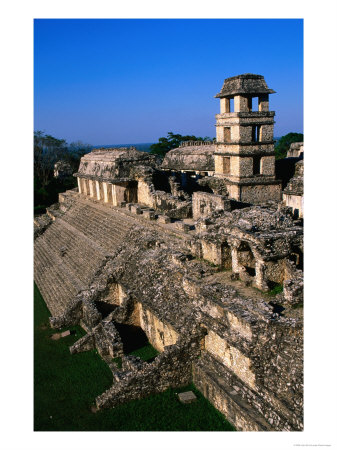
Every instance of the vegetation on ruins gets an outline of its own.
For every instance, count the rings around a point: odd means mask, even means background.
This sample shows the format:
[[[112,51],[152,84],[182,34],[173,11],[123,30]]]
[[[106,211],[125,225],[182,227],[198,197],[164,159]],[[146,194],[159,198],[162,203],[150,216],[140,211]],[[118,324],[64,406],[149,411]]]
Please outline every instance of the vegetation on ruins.
[[[167,137],[160,137],[157,143],[150,146],[150,153],[158,155],[164,157],[167,152],[175,148],[179,147],[182,142],[191,141],[209,141],[213,139],[206,137],[197,137],[193,135],[185,135],[175,134],[172,132],[168,132]]]
[[[74,142],[69,144],[63,139],[58,139],[41,131],[34,131],[34,213],[39,214],[45,211],[46,207],[57,201],[59,193],[76,186],[76,181],[72,176],[68,176],[61,179],[54,178],[54,164],[58,161],[63,161],[69,164],[74,172],[77,170],[80,159],[83,155],[91,150],[91,146],[80,141]]]
[[[34,431],[199,431],[235,431],[232,426],[200,393],[193,385],[178,389],[169,389],[163,393],[138,400],[110,409],[105,409],[96,413],[92,412],[93,398],[112,385],[112,373],[95,350],[71,355],[68,347],[86,333],[78,326],[70,327],[71,334],[59,340],[53,340],[49,337],[53,334],[48,321],[50,314],[38,289],[34,286],[34,423]],[[180,404],[175,393],[192,389],[198,400],[191,404]],[[153,350],[147,347],[138,351],[143,357],[148,358]]]
[[[279,139],[275,145],[275,158],[277,159],[281,159],[286,158],[287,154],[287,152],[289,149],[291,144],[297,142],[303,142],[304,138],[303,134],[301,133],[296,133],[292,132],[283,136]]]

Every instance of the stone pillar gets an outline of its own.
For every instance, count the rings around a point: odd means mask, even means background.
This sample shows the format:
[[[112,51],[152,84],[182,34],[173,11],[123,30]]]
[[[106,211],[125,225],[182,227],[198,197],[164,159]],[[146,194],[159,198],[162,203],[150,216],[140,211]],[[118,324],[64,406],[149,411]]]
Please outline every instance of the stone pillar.
[[[96,191],[96,199],[98,200],[102,200],[101,195],[100,187],[100,183],[99,181],[95,181]]]
[[[230,109],[230,99],[228,98],[221,98],[220,101],[220,113],[227,113],[231,112]]]
[[[81,180],[78,176],[77,178],[78,188],[79,194],[82,194]]]
[[[111,186],[111,194],[112,202],[113,206],[117,206],[116,189],[116,187],[113,183]]]
[[[254,283],[259,290],[265,291],[265,292],[269,290],[265,277],[265,262],[260,259],[256,259],[255,270],[256,274],[255,276]]]
[[[103,191],[103,198],[105,203],[108,203],[108,184],[105,182],[102,183]]]
[[[258,110],[261,111],[269,111],[269,95],[267,94],[263,95],[260,95],[258,98]]]
[[[238,253],[238,249],[240,245],[240,241],[235,239],[230,239],[232,240],[228,240],[229,245],[231,249],[232,267],[232,272],[240,274],[241,271],[242,273],[242,267],[239,263]]]
[[[95,194],[94,189],[95,191],[95,182],[93,180],[89,179],[88,182],[89,180],[89,194],[91,198],[95,198],[96,197]]]
[[[234,112],[247,112],[249,111],[248,98],[240,95],[236,95],[235,97],[234,95]]]
[[[82,180],[84,181],[84,185],[85,187],[84,191],[87,196],[90,195],[89,184],[89,180],[87,179]]]

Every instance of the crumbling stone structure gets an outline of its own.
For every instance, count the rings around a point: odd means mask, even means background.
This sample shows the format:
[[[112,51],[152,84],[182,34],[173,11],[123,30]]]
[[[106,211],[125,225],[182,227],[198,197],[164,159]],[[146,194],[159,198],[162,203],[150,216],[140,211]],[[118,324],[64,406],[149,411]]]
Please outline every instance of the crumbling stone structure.
[[[65,161],[64,161],[60,160],[62,161],[57,161],[54,165],[54,178],[61,179],[71,176],[73,171],[71,165]]]
[[[304,144],[305,143],[301,142],[290,143],[290,147],[287,153],[287,158],[292,157],[299,157],[302,155],[303,157],[304,149]]]
[[[296,217],[303,218],[304,216],[304,188],[303,184],[304,168],[304,161],[300,159],[295,165],[295,174],[290,180],[283,192],[283,200],[286,206],[290,207]],[[303,153],[303,145],[302,147],[302,155]]]
[[[292,209],[281,203],[279,185],[266,172],[257,177],[239,175],[212,176],[208,156],[224,157],[222,140],[217,155],[211,150],[201,158],[205,164],[192,192],[186,192],[179,171],[190,156],[192,146],[195,151],[188,167],[198,161],[198,151],[214,144],[186,145],[178,151],[188,151],[173,171],[175,158],[168,156],[165,171],[156,157],[132,149],[100,149],[83,156],[77,173],[78,189],[60,194],[58,204],[47,209],[47,214],[36,218],[34,224],[35,248],[35,280],[52,315],[50,322],[55,329],[79,323],[87,333],[70,348],[71,354],[96,348],[113,373],[114,385],[96,398],[97,409],[106,408],[191,382],[240,430],[303,430],[303,222],[293,217]],[[249,109],[249,93],[260,93],[261,113],[268,113],[266,94],[270,92],[261,76],[234,77],[222,98],[226,115],[229,96],[234,95],[236,103]],[[130,354],[122,332],[124,326],[141,330],[160,354],[151,361],[144,361]],[[242,168],[261,144],[261,158],[271,162],[270,148],[271,142],[249,146],[250,156],[242,154],[244,147],[240,142],[230,156]],[[235,131],[252,126],[250,112],[242,109],[229,118]],[[264,134],[270,132],[272,114],[254,116],[254,121],[263,122]],[[238,203],[248,199],[261,186],[262,192],[257,205]],[[243,194],[234,198],[237,187]],[[115,357],[121,358],[121,368],[116,362]],[[247,176],[252,184],[245,184]]]

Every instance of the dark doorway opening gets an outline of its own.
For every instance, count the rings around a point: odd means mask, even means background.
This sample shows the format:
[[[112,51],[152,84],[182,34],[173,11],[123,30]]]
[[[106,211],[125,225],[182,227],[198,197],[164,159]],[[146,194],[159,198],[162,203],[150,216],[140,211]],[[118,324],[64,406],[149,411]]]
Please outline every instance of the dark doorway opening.
[[[246,266],[245,265],[245,269],[248,274],[252,277],[255,277],[256,276],[256,272],[255,268],[250,267]]]
[[[261,158],[261,157],[256,156],[258,157],[253,157],[253,174],[256,175],[260,174]]]
[[[120,335],[122,341],[125,354],[128,354],[143,347],[148,344],[148,339],[144,331],[139,327],[132,325],[122,324],[118,323],[114,323],[115,326]]]
[[[273,307],[273,313],[279,314],[279,315],[283,316],[282,312],[286,309],[282,306],[271,301],[270,300],[269,305]]]
[[[297,269],[299,269],[303,271],[303,253],[300,248],[295,246],[295,247],[292,248],[292,252],[289,259],[295,263]]]
[[[106,317],[117,308],[117,305],[102,301],[94,301],[95,305],[98,311],[102,314],[102,318],[104,319]]]

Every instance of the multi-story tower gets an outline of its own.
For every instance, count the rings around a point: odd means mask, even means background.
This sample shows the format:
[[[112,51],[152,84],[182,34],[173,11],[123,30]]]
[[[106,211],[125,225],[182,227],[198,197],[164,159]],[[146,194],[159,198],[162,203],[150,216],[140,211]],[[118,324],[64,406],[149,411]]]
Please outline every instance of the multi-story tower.
[[[270,200],[281,201],[281,182],[275,179],[275,161],[273,132],[275,111],[269,111],[269,94],[276,92],[268,87],[262,75],[245,74],[225,79],[221,92],[214,97],[220,98],[220,114],[216,114],[216,131],[217,149],[215,153],[215,176],[223,178],[226,182],[230,197],[239,201],[256,204]],[[253,110],[255,102],[253,98],[257,98],[256,110]]]

